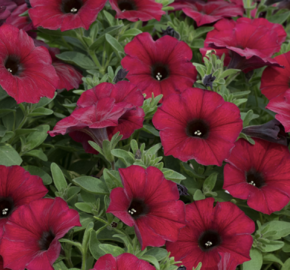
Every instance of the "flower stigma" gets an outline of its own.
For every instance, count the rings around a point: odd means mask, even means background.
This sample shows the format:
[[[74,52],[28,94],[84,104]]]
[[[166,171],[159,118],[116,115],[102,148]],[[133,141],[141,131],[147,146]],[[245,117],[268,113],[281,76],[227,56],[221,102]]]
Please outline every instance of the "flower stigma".
[[[75,13],[79,10],[77,8],[73,8],[70,10],[72,13]]]
[[[8,214],[9,209],[8,208],[4,208],[2,211],[2,215],[4,216]]]
[[[202,135],[202,132],[200,130],[196,130],[194,133],[195,135],[200,136]]]
[[[209,247],[213,245],[212,242],[208,241],[205,243],[205,246]]]
[[[254,181],[252,181],[250,182],[248,183],[254,186],[256,186],[256,185]]]
[[[162,77],[162,76],[159,71],[156,76],[157,80],[160,81]]]

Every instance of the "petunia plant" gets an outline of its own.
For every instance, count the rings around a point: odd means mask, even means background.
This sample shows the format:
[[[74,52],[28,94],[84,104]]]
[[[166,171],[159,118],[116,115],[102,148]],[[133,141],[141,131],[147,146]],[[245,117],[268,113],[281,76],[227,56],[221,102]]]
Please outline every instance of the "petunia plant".
[[[289,132],[290,128],[290,3],[284,0],[24,0],[1,0],[0,5],[0,270],[278,270],[290,270],[290,172]]]

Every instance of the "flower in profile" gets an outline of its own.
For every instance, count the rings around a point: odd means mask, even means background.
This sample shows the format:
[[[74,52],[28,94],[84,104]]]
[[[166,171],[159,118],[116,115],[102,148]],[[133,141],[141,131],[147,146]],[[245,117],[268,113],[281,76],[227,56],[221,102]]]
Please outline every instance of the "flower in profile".
[[[0,4],[0,26],[4,23],[6,19],[10,16],[12,11],[16,8],[17,8],[17,3],[16,5],[15,1],[9,0],[2,0]]]
[[[274,58],[280,65],[284,67],[284,68],[272,66],[266,68],[263,73],[262,75],[260,88],[263,95],[264,95],[270,100],[280,95],[281,94],[285,94],[286,90],[290,90],[290,52],[287,52],[287,53],[279,55]]]
[[[228,157],[231,149],[242,129],[242,122],[238,107],[232,103],[224,101],[220,95],[214,92],[197,88],[189,88],[179,95],[177,94],[170,95],[157,110],[152,120],[154,125],[160,132],[161,142],[164,148],[164,154],[173,156],[183,161],[194,159],[199,163],[205,165],[216,165],[221,166],[224,159]]]
[[[47,198],[33,201],[26,205],[19,207],[12,215],[9,220],[5,225],[4,232],[0,248],[0,252],[4,261],[4,267],[11,269],[25,269],[29,270],[44,269],[54,270],[52,265],[60,255],[61,245],[58,240],[64,236],[70,229],[76,226],[81,226],[79,219],[79,215],[77,211],[69,208],[67,204],[63,199],[57,197],[54,199]]]
[[[111,254],[107,254],[99,258],[94,266],[93,270],[126,270],[131,269],[150,270],[155,270],[155,267],[154,267],[147,262],[143,260],[139,259],[134,255],[129,253],[124,253],[114,258]]]
[[[17,103],[25,102],[32,103],[37,103],[41,97],[46,97],[51,98],[53,97],[59,80],[54,68],[51,64],[51,58],[46,48],[40,47],[35,47],[33,40],[27,33],[11,25],[2,25],[0,28],[0,79],[0,84],[5,91],[16,100]]]
[[[30,0],[31,7],[29,10],[29,15],[35,27],[41,26],[48,29],[55,30],[60,28],[61,31],[64,31],[79,28],[84,28],[88,30],[91,24],[95,21],[98,14],[103,8],[107,0],[51,0],[47,1],[39,0]]]
[[[63,119],[57,123],[53,130],[48,133],[52,136],[59,134],[63,135],[68,133],[70,137],[76,141],[82,143],[86,152],[91,153],[97,153],[87,142],[91,140],[102,146],[103,140],[110,140],[115,133],[119,132],[123,135],[122,139],[126,139],[130,137],[135,130],[142,128],[145,114],[142,108],[139,107],[143,105],[144,98],[140,90],[134,85],[126,81],[121,81],[114,85],[110,83],[102,83],[95,87],[84,92],[79,99],[77,103],[77,108],[73,111],[71,115]]]
[[[267,20],[263,18],[255,19],[252,20],[248,18],[240,18],[236,21],[234,21],[225,19],[221,20],[214,25],[215,29],[207,34],[204,46],[205,48],[201,49],[202,54],[205,55],[207,51],[213,48],[215,49],[218,56],[221,56],[224,52],[226,55],[225,64],[230,68],[242,69],[245,72],[268,65],[269,66],[280,66],[275,59],[270,58],[274,53],[279,52],[281,48],[281,44],[285,41],[286,33],[283,27],[279,24],[271,23]]]
[[[8,167],[0,165],[0,183],[1,181],[0,190],[0,236],[1,236],[3,228],[8,219],[14,211],[22,205],[28,204],[31,201],[40,199],[46,195],[48,191],[43,184],[42,179],[38,176],[34,176],[29,173],[19,166],[14,166]]]
[[[177,8],[179,9],[181,8],[184,13],[195,21],[198,27],[207,24],[213,23],[225,17],[243,16],[244,12],[243,8],[241,6],[224,1],[213,1],[206,3],[201,3],[197,1],[192,2],[184,2],[181,6],[177,4]],[[174,3],[170,5],[174,7]]]
[[[155,19],[159,21],[161,19],[162,15],[166,14],[162,9],[162,5],[161,3],[157,3],[153,0],[110,0],[110,3],[112,7],[112,9],[116,11],[116,18],[121,19],[126,19],[130,21],[135,22],[139,20],[142,21],[148,21],[152,19]]]
[[[125,52],[127,55],[122,59],[121,63],[124,68],[129,71],[127,79],[138,86],[146,95],[147,98],[152,97],[152,91],[155,96],[163,94],[163,98],[173,93],[177,93],[181,92],[187,88],[192,86],[195,81],[197,74],[196,70],[190,61],[192,57],[192,52],[189,46],[184,42],[167,35],[162,37],[155,41],[152,38],[150,34],[146,32],[138,35],[129,43],[125,47]]]
[[[224,166],[224,184],[223,189],[227,190],[233,197],[247,200],[248,206],[258,211],[269,215],[275,211],[279,211],[289,203],[290,199],[290,154],[287,147],[279,144],[273,143],[258,139],[255,139],[255,145],[251,145],[247,141],[240,139],[236,144],[231,153],[230,157],[226,161],[229,163]]]
[[[148,246],[161,246],[165,244],[165,240],[175,242],[178,238],[178,233],[179,229],[185,226],[185,222],[184,203],[179,200],[179,194],[176,183],[166,180],[162,172],[158,169],[150,166],[146,170],[140,166],[133,165],[124,169],[119,169],[119,171],[124,188],[119,187],[112,190],[110,196],[111,202],[106,212],[113,214],[129,226],[134,226],[137,237],[141,245],[142,250]]]
[[[253,239],[251,235],[255,230],[255,223],[249,218],[234,204],[230,202],[218,202],[213,208],[214,198],[207,198],[207,199],[196,201],[186,205],[186,217],[187,223],[186,227],[180,229],[178,240],[174,243],[166,242],[166,248],[177,261],[183,261],[179,264],[185,266],[187,270],[196,267],[202,261],[202,269],[207,270],[219,270],[218,265],[225,253],[229,253],[231,262],[237,265],[250,260],[249,252],[253,243]]]
[[[268,109],[272,111],[277,113],[275,116],[276,119],[280,122],[281,122],[285,129],[285,132],[290,132],[290,89],[286,91],[285,94],[281,94],[278,96],[274,98],[272,98],[266,107]]]

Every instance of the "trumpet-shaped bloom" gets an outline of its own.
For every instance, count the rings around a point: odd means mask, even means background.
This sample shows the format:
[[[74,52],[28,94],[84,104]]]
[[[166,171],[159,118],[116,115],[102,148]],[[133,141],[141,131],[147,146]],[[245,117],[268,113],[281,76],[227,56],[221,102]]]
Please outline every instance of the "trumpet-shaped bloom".
[[[124,188],[119,187],[112,190],[110,196],[111,202],[106,212],[113,214],[129,226],[134,226],[135,231],[141,246],[142,250],[147,246],[161,246],[165,244],[165,240],[175,242],[178,238],[178,233],[179,229],[185,226],[185,222],[184,203],[179,200],[179,193],[175,183],[165,179],[163,173],[158,169],[154,167],[148,167],[146,170],[140,166],[133,165],[127,168],[119,170]]]

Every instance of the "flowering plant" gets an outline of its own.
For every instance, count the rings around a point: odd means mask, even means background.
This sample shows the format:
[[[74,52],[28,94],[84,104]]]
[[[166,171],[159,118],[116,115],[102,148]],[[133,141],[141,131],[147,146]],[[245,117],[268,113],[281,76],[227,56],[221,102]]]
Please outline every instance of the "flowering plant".
[[[290,4],[287,0],[32,0],[1,0],[0,5],[0,270],[290,270],[290,155],[289,146],[290,116]]]

